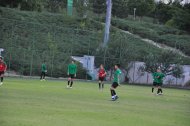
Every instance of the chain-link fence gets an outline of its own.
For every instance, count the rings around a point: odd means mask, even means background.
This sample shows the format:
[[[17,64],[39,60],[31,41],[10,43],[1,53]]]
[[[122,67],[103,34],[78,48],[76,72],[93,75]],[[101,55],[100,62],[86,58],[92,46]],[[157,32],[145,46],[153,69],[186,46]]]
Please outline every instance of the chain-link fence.
[[[0,46],[5,49],[3,55],[8,67],[8,71],[14,71],[20,75],[28,75],[30,76],[39,75],[41,67],[41,62],[45,61],[48,67],[48,75],[54,77],[60,77],[65,75],[68,67],[66,67],[70,60],[70,56],[77,56],[90,55],[95,56],[95,65],[99,67],[99,64],[107,64],[107,69],[110,69],[114,63],[122,63],[125,59],[126,53],[124,41],[128,40],[124,36],[120,38],[114,34],[110,38],[116,43],[110,43],[113,48],[108,47],[104,49],[101,48],[102,40],[103,36],[103,32],[98,33],[98,32],[92,30],[88,30],[76,27],[68,27],[64,26],[62,27],[54,25],[47,25],[16,20],[1,18],[0,23],[0,34]]]

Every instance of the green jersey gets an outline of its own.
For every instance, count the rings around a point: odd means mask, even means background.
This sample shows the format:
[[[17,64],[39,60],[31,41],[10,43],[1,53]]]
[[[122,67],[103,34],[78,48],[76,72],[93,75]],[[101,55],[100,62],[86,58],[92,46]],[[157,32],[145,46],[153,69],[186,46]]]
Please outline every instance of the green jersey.
[[[163,78],[166,76],[162,73],[160,72],[156,72],[152,74],[153,76],[153,81],[160,84],[161,83],[163,83]]]
[[[72,64],[72,63],[68,65],[68,74],[76,74],[77,70],[77,68],[76,64]]]
[[[46,64],[43,63],[41,66],[41,71],[43,72],[47,72]]]
[[[115,69],[113,82],[115,82],[119,83],[119,75],[121,74],[121,70],[119,69],[117,69],[116,71]]]

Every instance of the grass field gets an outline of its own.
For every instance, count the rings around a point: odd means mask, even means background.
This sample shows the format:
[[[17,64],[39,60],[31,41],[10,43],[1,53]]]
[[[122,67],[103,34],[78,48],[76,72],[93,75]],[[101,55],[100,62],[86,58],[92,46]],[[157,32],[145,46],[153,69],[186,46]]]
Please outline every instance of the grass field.
[[[118,88],[117,91],[120,98],[116,101],[110,101],[109,84],[106,84],[104,91],[98,91],[98,84],[87,82],[76,82],[73,89],[66,89],[66,81],[49,81],[41,82],[38,80],[12,79],[8,78],[0,88],[0,126],[190,126],[190,91],[186,90],[168,89],[164,89],[164,96],[158,96],[151,94],[151,88],[148,87],[124,85]]]

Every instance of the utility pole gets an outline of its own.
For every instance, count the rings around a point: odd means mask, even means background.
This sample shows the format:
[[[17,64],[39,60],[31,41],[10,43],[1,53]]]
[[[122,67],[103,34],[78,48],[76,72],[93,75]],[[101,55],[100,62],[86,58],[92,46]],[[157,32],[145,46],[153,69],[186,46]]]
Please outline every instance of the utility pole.
[[[67,0],[67,15],[72,16],[73,12],[73,0]]]
[[[112,4],[112,0],[107,0],[107,6],[106,19],[105,29],[104,40],[103,46],[104,48],[107,44],[109,40],[110,27],[111,19]]]
[[[87,12],[88,2],[89,4],[88,0],[84,0],[83,3],[83,5],[85,9],[85,11],[83,15],[83,18],[87,18]]]
[[[136,8],[134,8],[134,21],[136,18]]]

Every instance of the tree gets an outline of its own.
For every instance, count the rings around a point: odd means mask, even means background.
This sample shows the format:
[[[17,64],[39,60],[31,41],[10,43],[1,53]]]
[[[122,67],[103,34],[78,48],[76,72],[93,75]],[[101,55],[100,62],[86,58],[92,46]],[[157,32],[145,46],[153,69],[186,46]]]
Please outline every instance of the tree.
[[[46,2],[44,4],[46,9],[51,12],[58,12],[61,10],[59,9],[66,8],[67,4],[67,0],[46,0]]]
[[[152,12],[155,8],[155,4],[154,0],[128,0],[128,6],[129,12],[132,16],[134,12],[134,8],[136,8],[136,15],[142,17]]]
[[[177,9],[177,10],[173,12],[173,16],[171,20],[173,21],[172,26],[183,30],[190,31],[190,13],[187,12],[181,9]]]
[[[162,55],[156,56],[152,54],[151,53],[144,58],[145,65],[144,63],[144,65],[139,67],[138,70],[141,73],[145,72],[152,73],[156,72],[157,69],[160,68],[164,74],[168,75],[172,75],[177,78],[181,77],[182,73],[183,73],[182,68],[180,65],[181,63],[182,62],[180,57],[175,53],[171,51],[164,51],[160,54]]]
[[[87,12],[89,9],[89,3],[85,3],[85,0],[78,0],[75,2],[75,6],[79,17],[80,15],[80,17],[83,16],[81,17],[86,17],[87,16]]]
[[[126,18],[128,15],[128,13],[127,0],[113,0],[112,15],[118,17],[122,18]]]
[[[97,14],[101,14],[106,12],[106,0],[91,0],[90,2],[91,4],[92,2],[93,12]]]

